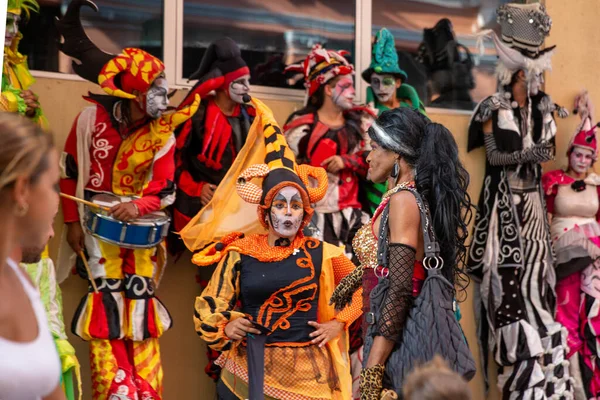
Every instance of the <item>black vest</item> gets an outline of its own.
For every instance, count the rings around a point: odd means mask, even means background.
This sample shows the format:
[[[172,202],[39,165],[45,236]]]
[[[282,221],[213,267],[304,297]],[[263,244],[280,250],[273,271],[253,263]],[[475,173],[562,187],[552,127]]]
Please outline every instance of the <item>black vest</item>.
[[[320,242],[316,248],[310,249],[305,245],[306,250],[298,250],[296,254],[277,262],[262,262],[252,257],[245,255],[241,255],[240,274],[240,299],[242,306],[242,312],[251,315],[253,320],[272,330],[267,339],[267,344],[274,343],[308,343],[313,339],[308,336],[315,330],[307,322],[312,321],[317,321],[317,315],[319,291],[319,282],[322,268],[323,254],[323,246]]]

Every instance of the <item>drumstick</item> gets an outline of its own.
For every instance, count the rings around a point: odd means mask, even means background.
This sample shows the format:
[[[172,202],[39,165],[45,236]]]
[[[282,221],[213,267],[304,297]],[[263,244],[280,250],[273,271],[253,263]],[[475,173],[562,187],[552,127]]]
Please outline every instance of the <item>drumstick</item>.
[[[92,275],[91,270],[88,263],[85,255],[83,251],[79,251],[79,256],[81,257],[85,267],[90,281],[95,293],[99,292]]]
[[[79,202],[86,205],[90,207],[96,208],[107,212],[111,212],[109,207],[102,206],[89,201],[72,196],[61,192],[60,196],[74,201]]]

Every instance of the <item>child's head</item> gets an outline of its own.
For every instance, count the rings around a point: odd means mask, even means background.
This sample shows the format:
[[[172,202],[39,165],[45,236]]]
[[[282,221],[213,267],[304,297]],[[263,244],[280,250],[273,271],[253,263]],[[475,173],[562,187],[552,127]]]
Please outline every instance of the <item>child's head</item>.
[[[440,356],[436,356],[432,361],[414,370],[407,378],[403,388],[403,395],[405,400],[472,400],[471,393],[466,381],[458,374],[449,368],[445,361]]]

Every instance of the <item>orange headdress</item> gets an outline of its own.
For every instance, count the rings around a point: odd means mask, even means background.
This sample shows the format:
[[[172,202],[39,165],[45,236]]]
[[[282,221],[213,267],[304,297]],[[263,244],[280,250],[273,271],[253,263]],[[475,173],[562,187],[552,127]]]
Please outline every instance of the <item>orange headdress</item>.
[[[316,168],[309,165],[297,165],[294,154],[290,149],[271,112],[262,102],[255,102],[257,114],[261,116],[261,121],[263,129],[265,150],[265,164],[259,164],[251,166],[242,172],[237,181],[236,188],[239,195],[246,202],[258,205],[259,220],[263,226],[267,227],[265,216],[271,206],[273,198],[282,187],[293,186],[299,191],[303,200],[305,214],[304,219],[304,225],[309,223],[313,213],[312,204],[321,200],[327,192],[327,174],[323,168]],[[250,180],[262,178],[261,188]],[[310,186],[311,178],[316,182],[316,186]]]
[[[192,251],[200,250],[209,244],[221,239],[234,230],[246,234],[264,232],[266,227],[265,216],[276,193],[285,186],[292,186],[298,189],[302,197],[305,211],[304,224],[308,223],[313,213],[311,205],[322,199],[326,193],[328,180],[325,170],[307,165],[297,165],[295,158],[277,124],[270,109],[259,100],[253,97],[252,102],[258,115],[250,129],[246,143],[236,158],[234,163],[217,189],[211,202],[197,214],[180,233],[185,244]],[[258,220],[253,212],[256,208],[258,204]],[[240,196],[231,196],[234,188]]]

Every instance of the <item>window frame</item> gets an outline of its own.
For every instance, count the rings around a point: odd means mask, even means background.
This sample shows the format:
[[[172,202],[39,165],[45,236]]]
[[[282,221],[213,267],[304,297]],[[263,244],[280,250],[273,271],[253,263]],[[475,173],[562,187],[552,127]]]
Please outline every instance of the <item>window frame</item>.
[[[183,42],[184,0],[163,0],[163,61],[165,65],[167,76],[171,78],[170,86],[175,89],[190,89],[195,82],[183,78]],[[371,55],[372,17],[372,0],[355,0],[356,11],[355,16],[355,45],[354,54],[356,103],[363,104],[366,99],[366,89],[368,84],[361,79],[361,72],[369,66]],[[252,85],[252,93],[262,99],[298,102],[304,102],[306,94],[304,90],[280,88],[258,85]],[[33,77],[73,81],[85,81],[76,74],[44,71],[40,70],[31,70]],[[428,113],[436,114],[470,115],[473,111],[427,107]],[[165,47],[166,43],[175,44]]]

